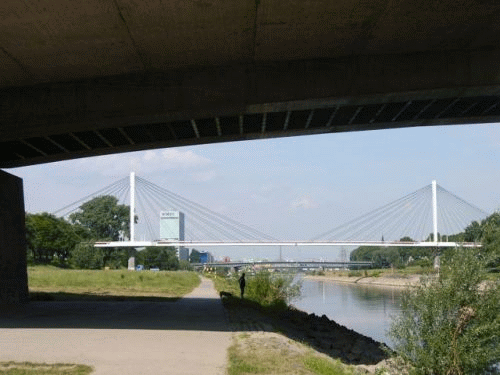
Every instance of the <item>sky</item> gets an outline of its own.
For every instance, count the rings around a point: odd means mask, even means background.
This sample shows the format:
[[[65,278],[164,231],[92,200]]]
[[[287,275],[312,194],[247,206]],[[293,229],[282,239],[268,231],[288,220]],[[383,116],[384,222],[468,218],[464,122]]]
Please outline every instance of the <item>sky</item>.
[[[206,207],[276,238],[286,240],[307,240],[374,209],[404,196],[437,180],[438,184],[474,205],[490,213],[500,208],[500,124],[437,126],[302,136],[201,145],[143,151],[80,159],[5,170],[24,179],[25,207],[28,212],[53,212],[126,176],[133,170],[139,176]],[[340,248],[282,248],[283,257],[287,259],[316,259],[339,260]],[[274,248],[212,248],[211,252],[218,256],[228,255],[233,259],[263,258],[275,259],[278,250]]]

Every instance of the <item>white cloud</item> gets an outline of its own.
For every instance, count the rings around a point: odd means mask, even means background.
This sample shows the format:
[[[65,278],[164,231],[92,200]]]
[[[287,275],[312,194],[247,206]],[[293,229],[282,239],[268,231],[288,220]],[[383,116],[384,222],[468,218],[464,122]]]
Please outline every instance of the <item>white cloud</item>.
[[[190,150],[185,152],[174,149],[166,149],[161,152],[161,160],[168,163],[166,166],[172,168],[195,168],[206,167],[212,165],[212,162],[208,159],[202,156],[196,154]]]
[[[249,194],[252,200],[258,203],[266,203],[283,201],[287,199],[286,197],[292,193],[292,187],[286,183],[266,182],[259,187],[254,191]]]
[[[294,200],[290,203],[290,207],[292,210],[296,210],[300,209],[305,210],[317,208],[319,207],[318,203],[308,196],[303,196]]]
[[[149,150],[145,152],[144,156],[144,160],[148,161],[150,160],[154,160],[155,156],[156,156],[156,152],[152,150]]]
[[[207,181],[213,179],[217,175],[215,165],[211,160],[203,156],[197,154],[191,150],[166,149],[160,151],[150,150],[143,152],[138,152],[81,159],[77,162],[76,170],[82,172],[95,172],[107,177],[112,177],[127,176],[131,171],[135,171],[138,175],[143,174],[148,174],[165,171],[171,172],[177,170],[181,171],[184,177],[194,181]]]
[[[191,180],[197,182],[206,182],[215,179],[218,175],[215,169],[208,169],[210,170],[205,170],[197,172],[193,172],[190,177]]]

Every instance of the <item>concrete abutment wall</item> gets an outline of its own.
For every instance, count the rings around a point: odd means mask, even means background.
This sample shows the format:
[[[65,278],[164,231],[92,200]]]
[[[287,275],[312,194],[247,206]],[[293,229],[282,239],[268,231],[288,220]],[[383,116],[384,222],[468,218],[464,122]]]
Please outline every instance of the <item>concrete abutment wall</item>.
[[[13,306],[29,302],[27,274],[26,245],[26,238],[25,219],[23,185],[22,179],[0,170],[0,308]]]

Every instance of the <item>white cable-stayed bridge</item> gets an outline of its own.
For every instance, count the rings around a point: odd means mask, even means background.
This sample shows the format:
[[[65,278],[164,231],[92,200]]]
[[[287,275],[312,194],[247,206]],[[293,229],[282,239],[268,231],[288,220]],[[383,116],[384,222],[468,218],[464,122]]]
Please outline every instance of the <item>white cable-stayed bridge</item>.
[[[119,241],[103,241],[95,243],[95,247],[135,247],[162,246],[186,247],[241,246],[356,246],[454,247],[459,245],[467,247],[481,246],[479,244],[449,241],[449,237],[463,231],[472,221],[484,219],[489,214],[443,188],[434,181],[429,185],[310,239],[280,240],[203,206],[131,173],[130,177],[126,177],[53,213],[64,217],[78,210],[83,203],[98,196],[113,195],[122,203],[130,205],[130,236]],[[171,210],[183,212],[185,216],[185,233],[184,240],[160,239],[160,211]]]

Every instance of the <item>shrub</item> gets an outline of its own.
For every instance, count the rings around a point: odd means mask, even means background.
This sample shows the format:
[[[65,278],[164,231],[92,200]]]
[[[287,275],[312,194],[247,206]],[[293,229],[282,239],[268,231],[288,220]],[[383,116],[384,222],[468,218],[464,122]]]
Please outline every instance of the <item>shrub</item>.
[[[294,283],[293,276],[294,275],[274,274],[267,271],[260,271],[253,276],[247,277],[245,293],[245,297],[255,301],[264,306],[286,307],[291,300],[292,299],[300,295],[300,284]]]
[[[427,258],[422,258],[420,259],[415,260],[410,264],[413,266],[419,266],[423,268],[432,268],[433,266],[433,262],[431,259]]]
[[[452,251],[443,258],[440,276],[436,278],[426,278],[415,288],[407,290],[402,295],[402,312],[393,322],[388,335],[393,338],[395,351],[406,363],[413,366],[415,374],[444,374],[448,375],[471,374],[483,374],[496,363],[500,362],[500,341],[498,333],[500,329],[500,284],[484,284],[487,260],[481,258],[477,250],[460,248]]]
[[[382,271],[378,270],[374,271],[373,271],[370,276],[376,278],[374,277],[379,277],[382,273]]]
[[[363,276],[363,272],[359,270],[350,270],[348,273],[348,277],[359,277]]]
[[[84,269],[101,269],[104,265],[103,256],[103,252],[101,248],[95,248],[92,244],[88,243],[78,243],[75,247],[71,255],[71,261],[73,265],[77,268]]]

